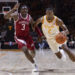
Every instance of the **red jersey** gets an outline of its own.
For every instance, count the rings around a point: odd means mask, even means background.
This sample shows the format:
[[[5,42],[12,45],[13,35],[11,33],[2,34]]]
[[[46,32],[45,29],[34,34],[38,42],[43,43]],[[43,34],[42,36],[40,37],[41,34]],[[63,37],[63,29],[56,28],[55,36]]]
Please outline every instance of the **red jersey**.
[[[31,18],[29,14],[27,14],[26,18],[23,18],[20,13],[18,16],[18,19],[15,23],[15,35],[18,37],[25,37],[29,35],[30,27],[29,29],[30,18]]]

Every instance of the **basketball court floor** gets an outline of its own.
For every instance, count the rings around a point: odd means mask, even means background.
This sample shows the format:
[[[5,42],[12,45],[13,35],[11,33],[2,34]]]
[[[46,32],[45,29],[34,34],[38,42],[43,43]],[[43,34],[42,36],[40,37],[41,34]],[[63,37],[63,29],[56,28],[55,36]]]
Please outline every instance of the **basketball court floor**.
[[[39,67],[39,72],[32,72],[33,67],[32,66],[30,62],[28,61],[24,55],[25,54],[21,51],[14,51],[16,50],[8,51],[3,50],[5,51],[0,51],[0,75],[75,75],[75,62],[71,62],[71,61],[68,57],[67,55],[67,61],[63,61],[58,59],[57,58],[52,52],[52,51],[46,49],[46,50],[43,51],[45,52],[41,52],[37,50],[36,53],[36,61]],[[73,52],[75,51],[73,50],[72,50]]]

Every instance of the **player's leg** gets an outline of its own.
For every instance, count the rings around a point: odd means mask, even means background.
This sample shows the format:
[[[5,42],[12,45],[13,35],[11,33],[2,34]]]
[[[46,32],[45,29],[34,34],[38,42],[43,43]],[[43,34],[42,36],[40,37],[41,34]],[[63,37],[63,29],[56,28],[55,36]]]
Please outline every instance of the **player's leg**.
[[[18,48],[23,50],[24,53],[28,60],[32,63],[34,63],[33,57],[30,55],[28,50],[26,41],[23,40],[25,39],[19,39],[16,37],[15,36],[15,40],[18,45]]]
[[[55,52],[54,52],[56,56],[60,59],[64,61],[66,61],[66,57],[65,53],[63,49],[59,49],[59,45],[58,47]]]
[[[75,62],[75,56],[71,51],[71,49],[70,51],[66,44],[64,44],[63,43],[62,48],[68,55],[70,59],[74,62]]]
[[[34,58],[35,56],[35,50],[30,51],[32,53],[29,53],[29,50],[28,48],[24,46],[22,49],[24,53],[28,60],[32,63],[32,67],[34,68],[33,71],[38,71],[38,66],[37,66]]]
[[[38,71],[38,68],[36,64],[35,55],[36,54],[35,50],[35,46],[31,36],[28,36],[26,40],[28,51],[29,53],[32,57],[34,61],[34,63],[32,63],[33,68],[34,67],[33,71]]]
[[[34,68],[33,71],[38,71],[38,68],[35,57],[36,53],[34,48],[32,51],[32,48],[29,52],[32,57],[34,61],[34,63],[32,63],[32,67]]]
[[[62,55],[60,51],[59,52],[59,48],[58,45],[55,44],[54,39],[47,39],[48,44],[51,49],[56,56],[60,59],[62,58]]]
[[[30,50],[30,53],[33,58],[35,58],[36,53],[35,50]]]
[[[61,57],[62,60],[65,61],[66,61],[66,57],[65,52],[63,49],[59,49],[59,52],[55,53],[57,55],[55,56]],[[59,59],[60,59],[61,58],[59,58]]]
[[[55,39],[48,39],[47,41],[50,47],[53,52],[59,59],[66,60],[66,58],[65,54],[63,50],[59,49],[59,45],[60,44],[56,43]]]
[[[26,40],[27,46],[27,47],[29,50],[29,52],[34,59],[35,55],[35,46],[31,36],[29,35],[28,35]]]
[[[28,50],[26,46],[23,46],[22,49],[24,53],[27,58],[31,63],[35,63],[32,56],[31,55]]]
[[[60,59],[62,58],[62,55],[60,51],[59,51],[54,54]]]
[[[28,48],[24,46],[22,49],[24,53],[27,58],[32,64],[33,68],[34,67],[33,71],[38,71],[38,68],[34,59],[35,55],[35,51],[34,50],[30,52],[32,52],[32,54],[28,52],[30,51],[27,49]]]

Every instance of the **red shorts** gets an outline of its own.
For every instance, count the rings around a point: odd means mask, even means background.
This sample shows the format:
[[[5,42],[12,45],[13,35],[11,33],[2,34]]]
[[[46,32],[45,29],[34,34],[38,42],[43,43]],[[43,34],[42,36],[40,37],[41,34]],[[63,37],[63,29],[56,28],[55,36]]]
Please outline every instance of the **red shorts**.
[[[20,49],[24,46],[25,46],[30,50],[34,50],[35,48],[34,43],[31,36],[29,35],[26,37],[21,37],[17,38],[15,35],[15,40],[18,45],[19,50]]]

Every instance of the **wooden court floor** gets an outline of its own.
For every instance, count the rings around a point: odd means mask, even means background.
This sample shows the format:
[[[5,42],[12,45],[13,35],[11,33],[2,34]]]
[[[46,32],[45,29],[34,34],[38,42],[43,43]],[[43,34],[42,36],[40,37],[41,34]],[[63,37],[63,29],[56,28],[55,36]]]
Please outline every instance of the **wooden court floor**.
[[[39,69],[39,71],[37,72],[32,72],[33,67],[32,67],[31,63],[27,60],[24,54],[21,50],[1,50],[0,53],[0,75],[75,75],[75,62],[72,62],[66,54],[67,58],[67,59],[68,60],[64,61],[57,59],[57,57],[53,54],[51,50],[43,50],[43,52],[42,52],[38,50],[36,52],[36,61],[38,65]],[[75,52],[73,49],[72,51],[75,53]]]

